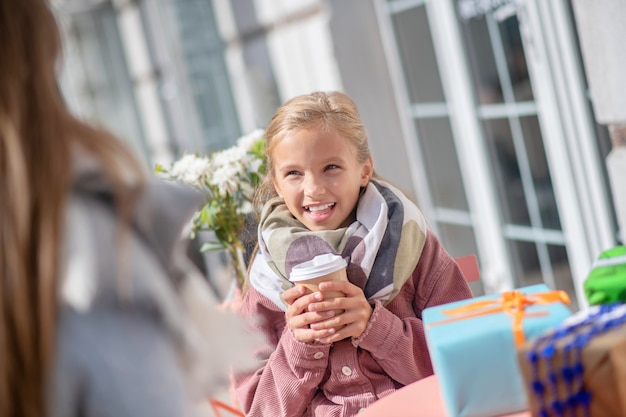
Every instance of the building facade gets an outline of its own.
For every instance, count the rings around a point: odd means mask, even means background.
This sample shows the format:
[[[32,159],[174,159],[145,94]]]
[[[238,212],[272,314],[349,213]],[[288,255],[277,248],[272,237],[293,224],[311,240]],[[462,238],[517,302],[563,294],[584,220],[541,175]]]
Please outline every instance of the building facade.
[[[420,205],[431,227],[454,257],[477,253],[483,279],[472,288],[477,295],[543,282],[569,293],[576,306],[585,304],[581,285],[599,252],[621,242],[605,162],[611,146],[607,128],[595,122],[572,7],[568,0],[91,0],[58,0],[58,11],[63,21],[66,49],[61,84],[70,105],[86,118],[103,124],[130,142],[148,166],[171,161],[183,152],[207,152],[232,145],[238,137],[258,127],[265,127],[277,106],[291,96],[317,90],[343,90],[355,99],[367,128],[377,172],[400,187]]]

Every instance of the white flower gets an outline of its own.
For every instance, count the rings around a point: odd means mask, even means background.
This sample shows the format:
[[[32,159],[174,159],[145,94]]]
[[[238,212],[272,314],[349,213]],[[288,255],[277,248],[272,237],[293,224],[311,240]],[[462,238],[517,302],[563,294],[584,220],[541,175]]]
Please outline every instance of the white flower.
[[[259,172],[261,167],[263,164],[263,160],[262,160],[258,158],[252,157],[249,159],[251,159],[249,163],[247,165],[246,163],[248,172],[257,174],[257,175],[261,174]]]
[[[254,207],[252,203],[249,201],[243,201],[241,205],[238,210],[238,212],[244,215],[248,214],[253,212]]]
[[[219,192],[222,196],[231,195],[231,196],[237,191],[240,180],[239,175],[239,167],[234,164],[227,164],[219,167],[214,171],[212,176],[209,181],[210,184],[218,187]]]
[[[217,152],[213,154],[212,160],[216,167],[231,164],[242,164],[247,157],[248,153],[245,149],[237,147],[232,147],[227,149]]]
[[[212,167],[209,159],[204,157],[199,157],[192,154],[187,154],[174,163],[169,173],[175,178],[185,183],[198,187],[202,187],[206,179],[211,175]]]
[[[157,165],[156,172],[164,174],[171,180],[177,180],[198,187],[205,195],[205,204],[202,210],[196,212],[192,220],[191,229],[192,237],[197,231],[206,230],[220,231],[216,235],[220,247],[229,250],[241,247],[239,235],[245,223],[246,216],[255,211],[253,200],[255,188],[264,175],[263,170],[265,160],[264,156],[256,154],[256,147],[263,144],[259,142],[264,140],[264,131],[258,129],[238,139],[237,145],[221,151],[213,152],[210,156],[184,155],[167,169]],[[216,249],[214,244],[213,247],[201,250]]]
[[[252,150],[253,146],[262,138],[263,138],[265,134],[265,130],[261,129],[256,129],[248,134],[241,137],[237,140],[237,146],[244,149],[244,150],[248,151]]]

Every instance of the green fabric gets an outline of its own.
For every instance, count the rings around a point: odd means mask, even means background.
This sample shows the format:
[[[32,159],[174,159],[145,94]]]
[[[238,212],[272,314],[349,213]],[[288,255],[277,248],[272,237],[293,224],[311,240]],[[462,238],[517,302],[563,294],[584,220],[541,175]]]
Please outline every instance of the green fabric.
[[[590,305],[607,304],[618,302],[626,302],[626,246],[617,246],[601,253],[597,260],[594,264],[584,284],[584,288],[585,296]]]

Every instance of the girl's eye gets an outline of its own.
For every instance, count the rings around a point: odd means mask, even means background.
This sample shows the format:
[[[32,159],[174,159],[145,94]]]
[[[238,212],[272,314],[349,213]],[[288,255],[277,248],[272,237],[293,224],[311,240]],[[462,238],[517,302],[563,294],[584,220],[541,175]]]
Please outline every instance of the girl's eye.
[[[285,176],[287,177],[289,176],[296,175],[300,175],[300,172],[295,170],[290,171],[286,172]]]
[[[338,166],[334,164],[330,164],[325,167],[325,170],[331,170],[339,168]]]

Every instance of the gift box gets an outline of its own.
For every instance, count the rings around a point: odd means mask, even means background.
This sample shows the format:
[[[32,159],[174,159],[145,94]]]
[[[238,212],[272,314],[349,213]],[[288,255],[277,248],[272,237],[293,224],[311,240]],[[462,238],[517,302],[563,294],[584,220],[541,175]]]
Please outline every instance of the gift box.
[[[569,300],[566,293],[559,291],[550,291],[547,286],[540,284],[513,291],[483,296],[428,308],[423,311],[422,317],[425,328],[427,342],[434,370],[439,382],[447,414],[451,417],[491,417],[528,409],[527,400],[517,360],[517,349],[528,339],[541,335],[548,329],[556,326],[572,314],[566,304]]]
[[[518,358],[528,398],[531,414],[536,417],[568,416],[577,417],[626,417],[626,305],[613,305],[597,306],[587,311],[577,313],[558,327],[533,340],[527,342],[518,352]]]

